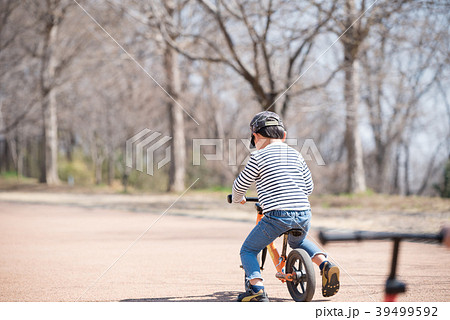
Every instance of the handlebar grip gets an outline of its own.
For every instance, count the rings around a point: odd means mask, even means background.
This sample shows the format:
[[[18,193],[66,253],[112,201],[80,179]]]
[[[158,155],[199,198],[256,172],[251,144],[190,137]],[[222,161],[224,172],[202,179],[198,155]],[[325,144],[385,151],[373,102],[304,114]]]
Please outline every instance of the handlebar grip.
[[[258,198],[256,197],[246,197],[246,201],[249,202],[258,202]],[[227,196],[227,201],[228,203],[232,203],[232,195],[230,194],[228,195]]]

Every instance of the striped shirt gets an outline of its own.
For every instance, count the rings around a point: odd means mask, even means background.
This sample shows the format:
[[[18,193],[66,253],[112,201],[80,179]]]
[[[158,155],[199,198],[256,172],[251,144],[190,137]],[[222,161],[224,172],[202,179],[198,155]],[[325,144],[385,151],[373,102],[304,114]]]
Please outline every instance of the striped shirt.
[[[278,142],[270,144],[263,149],[252,152],[249,161],[244,169],[235,180],[233,186],[233,202],[238,203],[242,201],[245,194],[252,183],[256,183],[257,194],[264,213],[273,210],[306,210],[310,209],[310,204],[307,196],[313,192],[313,183],[311,173],[302,156],[299,152],[284,143]]]

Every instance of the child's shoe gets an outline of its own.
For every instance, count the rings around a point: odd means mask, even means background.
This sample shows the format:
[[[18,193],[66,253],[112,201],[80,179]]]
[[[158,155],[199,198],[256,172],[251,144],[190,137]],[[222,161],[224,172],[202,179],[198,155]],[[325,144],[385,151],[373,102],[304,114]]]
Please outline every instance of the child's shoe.
[[[324,266],[321,272],[322,278],[322,295],[325,297],[330,297],[335,295],[339,290],[340,285],[339,278],[339,268],[335,265],[329,261],[325,262]]]
[[[251,288],[249,290],[239,295],[237,299],[238,302],[269,302],[268,296],[267,295],[263,288],[262,290],[261,288],[258,292],[254,292]]]

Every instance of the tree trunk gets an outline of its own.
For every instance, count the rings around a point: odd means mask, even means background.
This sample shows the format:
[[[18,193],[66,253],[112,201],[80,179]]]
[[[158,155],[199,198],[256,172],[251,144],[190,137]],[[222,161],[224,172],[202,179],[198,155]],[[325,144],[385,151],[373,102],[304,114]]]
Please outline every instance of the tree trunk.
[[[183,191],[185,188],[185,173],[186,151],[183,110],[179,106],[175,104],[173,100],[169,99],[167,104],[169,113],[171,142],[171,157],[169,173],[169,180],[168,191],[177,192]],[[165,46],[164,63],[167,81],[166,86],[167,92],[176,100],[181,89],[179,69],[177,59],[177,53],[168,45]]]
[[[58,23],[49,23],[46,29],[46,33],[44,39],[44,48],[41,61],[41,93],[43,117],[44,129],[45,151],[44,156],[45,166],[41,167],[46,171],[42,176],[41,181],[51,185],[59,184],[57,159],[58,155],[57,118],[57,112],[55,84],[56,59],[53,53],[53,49],[56,45],[57,41],[58,27]]]
[[[45,171],[46,183],[49,185],[56,185],[60,183],[58,176],[58,167],[57,163],[58,157],[58,149],[57,126],[56,104],[55,93],[53,88],[48,95],[48,102],[43,102],[45,103],[43,112],[44,122],[45,153]]]
[[[126,193],[128,192],[128,185],[130,173],[131,169],[129,168],[130,167],[124,166],[122,178],[123,192]]]
[[[109,186],[113,186],[112,185],[114,178],[115,173],[114,160],[114,154],[111,150],[108,156],[108,169],[107,182]]]
[[[391,146],[387,146],[384,144],[377,145],[375,159],[376,157],[376,170],[375,183],[376,183],[375,187],[375,191],[379,193],[390,193],[389,186],[390,182],[388,176],[389,169],[389,165],[392,160]]]
[[[276,101],[277,93],[266,93],[265,98],[265,103],[260,107],[262,107],[262,111],[269,111],[274,112],[278,114],[284,118],[287,108],[282,108],[277,101],[277,103],[274,101]]]
[[[345,74],[344,87],[344,97],[346,105],[346,118],[345,123],[346,127],[345,136],[345,144],[347,152],[347,160],[348,170],[347,174],[348,182],[347,188],[349,193],[355,193],[364,192],[366,189],[365,174],[363,160],[363,153],[361,139],[358,129],[360,96],[359,95],[360,88],[358,51],[363,40],[362,36],[359,32],[361,25],[358,23],[352,26],[357,16],[357,12],[354,0],[347,0],[345,4],[346,17],[345,26],[348,31],[341,40],[343,45],[344,53],[344,60],[343,65]]]
[[[23,147],[24,142],[19,135],[17,138],[17,176],[19,177],[23,177],[24,175],[24,169],[23,171],[24,165],[24,145]]]
[[[95,162],[95,183],[96,185],[100,185],[102,182],[102,175],[103,159],[96,159]]]
[[[6,135],[2,133],[2,131],[5,127],[2,110],[2,102],[0,99],[0,173],[2,173],[6,171],[6,156],[7,158],[6,149]]]
[[[0,136],[0,173],[2,173],[6,172],[7,151],[6,144],[6,140],[4,137]]]
[[[345,54],[344,67],[345,73],[344,92],[344,96],[346,104],[346,124],[345,143],[347,151],[348,163],[348,192],[353,193],[364,192],[366,189],[365,174],[363,162],[363,153],[361,140],[358,128],[358,110],[360,98],[359,97],[359,90],[358,61],[356,58],[356,52],[357,48],[348,43],[344,46]]]
[[[7,156],[8,158],[7,149],[7,144],[6,139],[0,136],[0,173],[3,173],[7,171]]]
[[[394,168],[392,182],[392,190],[391,192],[395,194],[399,194],[400,192],[400,182],[399,184],[400,175],[399,170],[400,172],[400,157],[401,151],[400,146],[398,146],[396,151]]]
[[[46,157],[45,155],[46,145],[44,130],[46,129],[42,128],[43,131],[41,137],[38,142],[39,146],[38,150],[39,166],[39,182],[42,183],[46,183]]]
[[[93,161],[94,177],[94,181],[96,185],[99,185],[102,181],[102,172],[103,164],[105,157],[103,153],[102,152],[101,143],[103,143],[98,140],[97,133],[94,132],[91,142],[91,146],[90,150],[91,154],[91,157]]]
[[[404,146],[405,159],[404,162],[404,177],[405,191],[405,195],[407,196],[411,195],[410,182],[410,166],[409,155],[410,157],[409,147],[408,143],[405,143]]]
[[[75,136],[72,130],[71,129],[68,133],[66,149],[66,159],[68,162],[72,162],[73,160],[73,156],[74,148],[76,143]]]

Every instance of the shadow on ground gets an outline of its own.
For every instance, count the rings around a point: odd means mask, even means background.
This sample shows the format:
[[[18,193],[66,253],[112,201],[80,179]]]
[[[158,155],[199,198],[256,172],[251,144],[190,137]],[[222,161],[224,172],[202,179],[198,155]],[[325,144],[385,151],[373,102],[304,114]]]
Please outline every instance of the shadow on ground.
[[[120,302],[235,302],[237,297],[240,292],[234,291],[223,291],[221,292],[216,292],[210,295],[189,296],[171,297],[146,298],[128,299],[121,300]],[[269,296],[270,301],[277,302],[292,301],[292,300],[276,298],[272,298]]]

